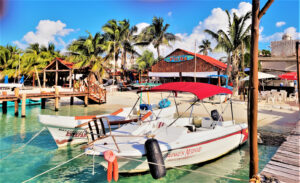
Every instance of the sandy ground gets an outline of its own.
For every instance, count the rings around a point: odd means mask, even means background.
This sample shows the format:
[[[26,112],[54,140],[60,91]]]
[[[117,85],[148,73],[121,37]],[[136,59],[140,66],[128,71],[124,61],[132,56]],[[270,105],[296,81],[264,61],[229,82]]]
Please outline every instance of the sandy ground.
[[[283,103],[274,105],[275,104],[268,104],[264,102],[259,102],[258,121],[258,130],[261,131],[286,135],[294,128],[296,123],[300,120],[299,110],[298,110],[297,106],[292,106]],[[124,92],[112,92],[107,94],[107,103],[100,105],[95,104],[90,106],[98,105],[96,106],[100,109],[104,109],[107,111],[114,111],[120,108],[125,107],[129,107],[133,106],[136,101],[138,97],[135,91],[128,91]],[[202,103],[204,104],[199,103],[194,106],[193,112],[193,116],[209,116],[210,110],[217,109],[222,115],[225,120],[231,120],[231,114],[230,105],[226,103],[221,104]],[[242,101],[237,100],[233,100],[233,112],[234,120],[238,123],[247,122],[247,103]],[[194,98],[194,95],[190,94],[179,93],[176,99],[178,106],[179,112],[182,113],[189,107]],[[150,103],[154,104],[158,104],[161,99],[168,97],[169,93],[149,93],[149,99]],[[143,101],[148,102],[148,97],[147,93],[142,93]],[[189,109],[183,116],[190,116],[190,111]],[[169,98],[174,106],[174,100],[171,96],[170,98]],[[75,103],[82,104],[82,102],[77,100]],[[64,102],[69,102],[69,99],[65,99]]]

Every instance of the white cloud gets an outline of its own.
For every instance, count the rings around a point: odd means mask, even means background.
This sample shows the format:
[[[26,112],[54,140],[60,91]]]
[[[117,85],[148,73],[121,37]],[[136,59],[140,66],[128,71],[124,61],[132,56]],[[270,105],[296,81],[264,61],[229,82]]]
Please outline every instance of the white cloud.
[[[210,40],[212,44],[211,46],[212,48],[216,45],[216,41],[211,38],[212,37],[203,32],[205,29],[209,29],[213,31],[216,31],[220,29],[226,30],[228,25],[228,18],[226,13],[224,9],[218,8],[214,8],[209,16],[204,20],[199,22],[194,28],[191,34],[183,33],[176,33],[175,35],[179,37],[181,41],[177,41],[168,46],[161,46],[160,48],[161,56],[165,56],[176,49],[179,48],[194,52],[195,50],[195,40],[197,45],[196,51],[199,51],[198,47],[202,42],[202,40],[206,39]],[[249,11],[251,11],[252,5],[246,2],[241,2],[237,9],[232,9],[229,11],[231,15],[235,13],[239,16],[243,15]],[[149,50],[153,52],[156,58],[157,56],[157,50],[151,45],[147,46],[149,47],[137,48],[137,52],[141,53],[145,50]],[[223,53],[209,53],[209,55],[217,59],[227,54]],[[144,22],[137,24],[138,29],[139,27],[138,33],[144,28],[150,24]],[[247,23],[248,26],[250,24],[250,20]]]
[[[65,42],[62,40],[62,36],[63,37],[74,31],[74,29],[68,29],[66,28],[66,24],[61,22],[60,20],[55,21],[47,20],[40,20],[35,32],[31,31],[25,34],[23,38],[22,39],[23,42],[19,41],[13,41],[15,42],[13,43],[22,48],[26,47],[29,44],[38,43],[41,45],[47,46],[49,43],[53,43],[57,46],[66,46]]]
[[[286,24],[286,22],[282,21],[278,22],[276,22],[276,27],[280,27]]]
[[[260,42],[264,42],[268,43],[266,42],[277,41],[282,40],[282,36],[285,34],[286,34],[290,35],[293,40],[300,39],[300,33],[298,32],[297,32],[295,27],[290,27],[286,29],[282,32],[277,32],[269,36],[266,36],[262,34],[260,37]]]
[[[13,44],[17,46],[19,48],[24,49],[22,50],[27,49],[25,48],[29,45],[19,42],[21,41],[13,41]]]
[[[138,30],[137,30],[136,34],[138,34],[146,27],[150,25],[151,24],[143,22],[135,25],[136,26]]]
[[[181,48],[190,51],[194,52],[195,48],[195,40],[197,46],[196,51],[199,51],[198,47],[202,42],[202,40],[206,39],[210,40],[211,44],[211,47],[214,48],[216,44],[216,42],[212,37],[205,33],[204,32],[205,29],[209,29],[213,31],[216,31],[220,29],[225,30],[227,29],[228,23],[228,18],[226,13],[224,9],[218,8],[216,8],[212,9],[211,13],[207,18],[202,21],[200,21],[196,27],[195,26],[191,34],[183,33],[177,33],[176,36],[177,36],[182,40],[174,42],[171,47],[162,46],[162,50],[164,50],[161,55],[165,56],[175,49],[177,48]],[[252,5],[249,3],[245,2],[241,2],[238,7],[237,9],[232,9],[229,11],[231,15],[235,13],[239,16],[243,15],[249,11],[251,11]],[[225,53],[209,53],[209,55],[213,57],[218,59],[219,58],[226,55]],[[250,25],[250,19],[246,24],[246,25]]]
[[[169,13],[168,11],[168,16],[171,17],[172,15],[172,11],[170,11]]]

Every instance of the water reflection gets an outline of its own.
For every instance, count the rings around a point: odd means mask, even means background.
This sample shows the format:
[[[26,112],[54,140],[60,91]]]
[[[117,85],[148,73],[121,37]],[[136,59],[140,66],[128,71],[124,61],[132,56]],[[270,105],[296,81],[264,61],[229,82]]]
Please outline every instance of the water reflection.
[[[20,133],[20,137],[23,141],[26,136],[26,127],[25,129],[26,125],[25,127],[25,120],[26,122],[25,118],[21,118]]]

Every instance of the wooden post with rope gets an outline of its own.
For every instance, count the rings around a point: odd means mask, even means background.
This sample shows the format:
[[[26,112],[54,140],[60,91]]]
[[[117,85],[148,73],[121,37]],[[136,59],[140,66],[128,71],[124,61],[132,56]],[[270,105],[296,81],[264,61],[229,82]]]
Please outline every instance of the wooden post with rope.
[[[55,111],[58,111],[59,109],[59,89],[56,85],[55,87]]]
[[[2,101],[2,110],[3,114],[7,114],[7,101]],[[7,95],[7,92],[5,91],[3,92],[2,93],[3,96]]]
[[[70,105],[73,105],[74,103],[74,97],[70,97]]]
[[[274,0],[268,0],[264,7],[260,10],[260,0],[252,0],[252,14],[251,37],[251,44],[250,57],[251,55],[250,76],[250,113],[248,121],[249,131],[249,136],[250,156],[249,177],[251,182],[259,180],[258,174],[259,168],[258,148],[257,139],[257,122],[258,100],[258,52],[259,30],[259,23],[261,18],[265,13],[269,7],[270,7]]]
[[[300,41],[296,42],[296,53],[297,59],[296,57],[297,61],[297,80],[298,94],[298,98],[299,112],[300,110],[300,58],[299,60],[300,54],[300,48],[299,46],[300,42],[298,42]]]
[[[21,113],[21,117],[25,117],[26,115],[26,93],[23,93],[22,96]]]
[[[84,98],[84,107],[87,107],[88,105],[88,95],[85,95]]]
[[[41,98],[41,109],[45,109],[46,103],[46,98]]]
[[[14,101],[15,105],[15,116],[18,116],[19,112],[18,110],[19,106],[18,104],[19,100],[18,102],[19,98],[19,88],[15,88],[14,91],[15,97],[18,98]]]

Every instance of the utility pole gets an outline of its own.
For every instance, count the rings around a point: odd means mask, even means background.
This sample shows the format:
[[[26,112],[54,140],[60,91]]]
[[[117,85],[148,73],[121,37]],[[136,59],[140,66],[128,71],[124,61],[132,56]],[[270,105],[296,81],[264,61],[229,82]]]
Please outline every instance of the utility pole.
[[[264,7],[260,10],[260,0],[252,0],[252,14],[251,37],[251,47],[250,54],[251,58],[250,73],[250,93],[249,91],[250,97],[250,113],[248,121],[249,131],[250,158],[249,176],[250,180],[251,178],[258,180],[258,171],[259,159],[258,155],[257,132],[257,122],[258,100],[258,52],[259,30],[259,25],[261,17],[263,16],[269,7],[270,7],[274,0],[268,0]]]

